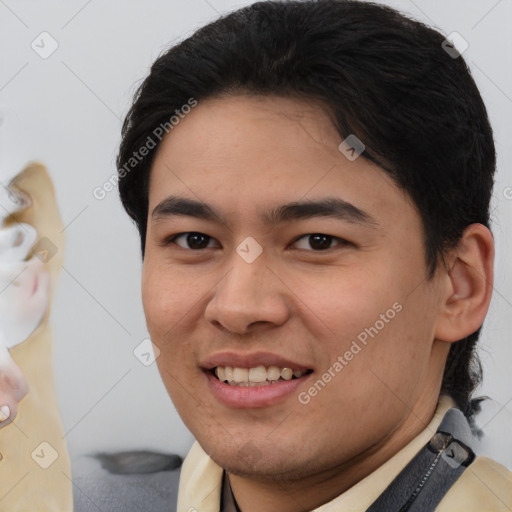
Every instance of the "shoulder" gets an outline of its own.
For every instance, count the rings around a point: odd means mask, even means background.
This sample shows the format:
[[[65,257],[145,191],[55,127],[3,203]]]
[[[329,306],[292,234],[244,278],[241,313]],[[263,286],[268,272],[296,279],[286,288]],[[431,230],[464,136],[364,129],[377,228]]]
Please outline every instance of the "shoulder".
[[[436,510],[440,512],[452,512],[456,511],[475,512],[484,510],[503,511],[510,511],[512,507],[512,472],[502,465],[486,457],[480,456],[467,468],[443,499]]]
[[[176,509],[180,474],[180,469],[159,471],[145,474],[113,474],[103,468],[98,460],[90,457],[81,457],[72,463],[72,473],[74,512],[88,512],[92,510],[100,510],[104,512],[140,512],[145,511],[162,512]]]

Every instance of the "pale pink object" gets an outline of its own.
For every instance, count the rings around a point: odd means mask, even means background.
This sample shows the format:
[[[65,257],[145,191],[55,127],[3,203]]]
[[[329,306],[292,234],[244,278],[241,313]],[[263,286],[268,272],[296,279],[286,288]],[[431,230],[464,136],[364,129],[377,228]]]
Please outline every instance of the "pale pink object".
[[[28,385],[20,369],[10,355],[9,349],[25,341],[41,322],[48,304],[50,277],[44,268],[44,264],[36,257],[26,260],[37,238],[37,231],[29,224],[17,224],[4,228],[5,219],[12,213],[28,206],[28,199],[14,196],[5,187],[0,187],[0,409],[3,413],[0,417],[0,429],[13,421],[17,413],[18,404],[28,392]]]

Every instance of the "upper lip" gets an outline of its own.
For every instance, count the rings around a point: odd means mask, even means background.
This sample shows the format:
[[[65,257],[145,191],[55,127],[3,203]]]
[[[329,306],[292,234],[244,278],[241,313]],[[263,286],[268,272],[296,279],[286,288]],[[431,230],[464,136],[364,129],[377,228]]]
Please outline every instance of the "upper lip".
[[[265,352],[246,353],[226,352],[219,352],[202,361],[200,365],[204,370],[210,370],[218,366],[226,367],[253,368],[259,366],[266,366],[264,367],[275,366],[282,368],[286,367],[296,370],[306,370],[311,369],[311,367],[279,355]]]

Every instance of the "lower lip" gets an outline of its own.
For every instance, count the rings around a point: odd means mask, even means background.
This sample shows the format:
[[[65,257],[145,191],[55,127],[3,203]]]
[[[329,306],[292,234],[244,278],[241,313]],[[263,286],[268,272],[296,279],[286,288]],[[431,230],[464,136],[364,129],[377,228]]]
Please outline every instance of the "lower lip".
[[[230,385],[220,381],[209,372],[211,371],[205,371],[209,386],[215,397],[221,402],[231,408],[259,408],[268,407],[276,404],[293,394],[297,394],[297,390],[312,374],[305,375],[299,378],[286,381],[280,381],[274,384],[260,386],[246,387]]]

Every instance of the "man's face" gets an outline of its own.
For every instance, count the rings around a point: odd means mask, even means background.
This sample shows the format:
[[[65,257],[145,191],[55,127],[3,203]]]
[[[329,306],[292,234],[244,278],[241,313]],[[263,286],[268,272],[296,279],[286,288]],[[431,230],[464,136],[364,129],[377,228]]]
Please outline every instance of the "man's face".
[[[166,387],[183,421],[213,460],[235,474],[287,479],[323,474],[360,456],[386,452],[397,439],[411,437],[432,414],[437,399],[448,343],[434,341],[440,293],[437,277],[427,282],[421,219],[410,199],[382,170],[361,157],[351,161],[337,148],[342,140],[321,108],[292,99],[234,96],[201,101],[162,141],[151,171],[148,224],[142,284],[143,301],[149,332],[160,353],[157,363]],[[171,197],[206,203],[219,217],[202,218],[164,201]],[[289,204],[329,200],[343,200],[336,215],[317,215],[314,208],[278,209]],[[223,383],[213,375],[217,366],[222,379],[266,381],[239,385]],[[300,378],[292,377],[286,368],[302,371]],[[272,210],[277,214],[264,220]]]

